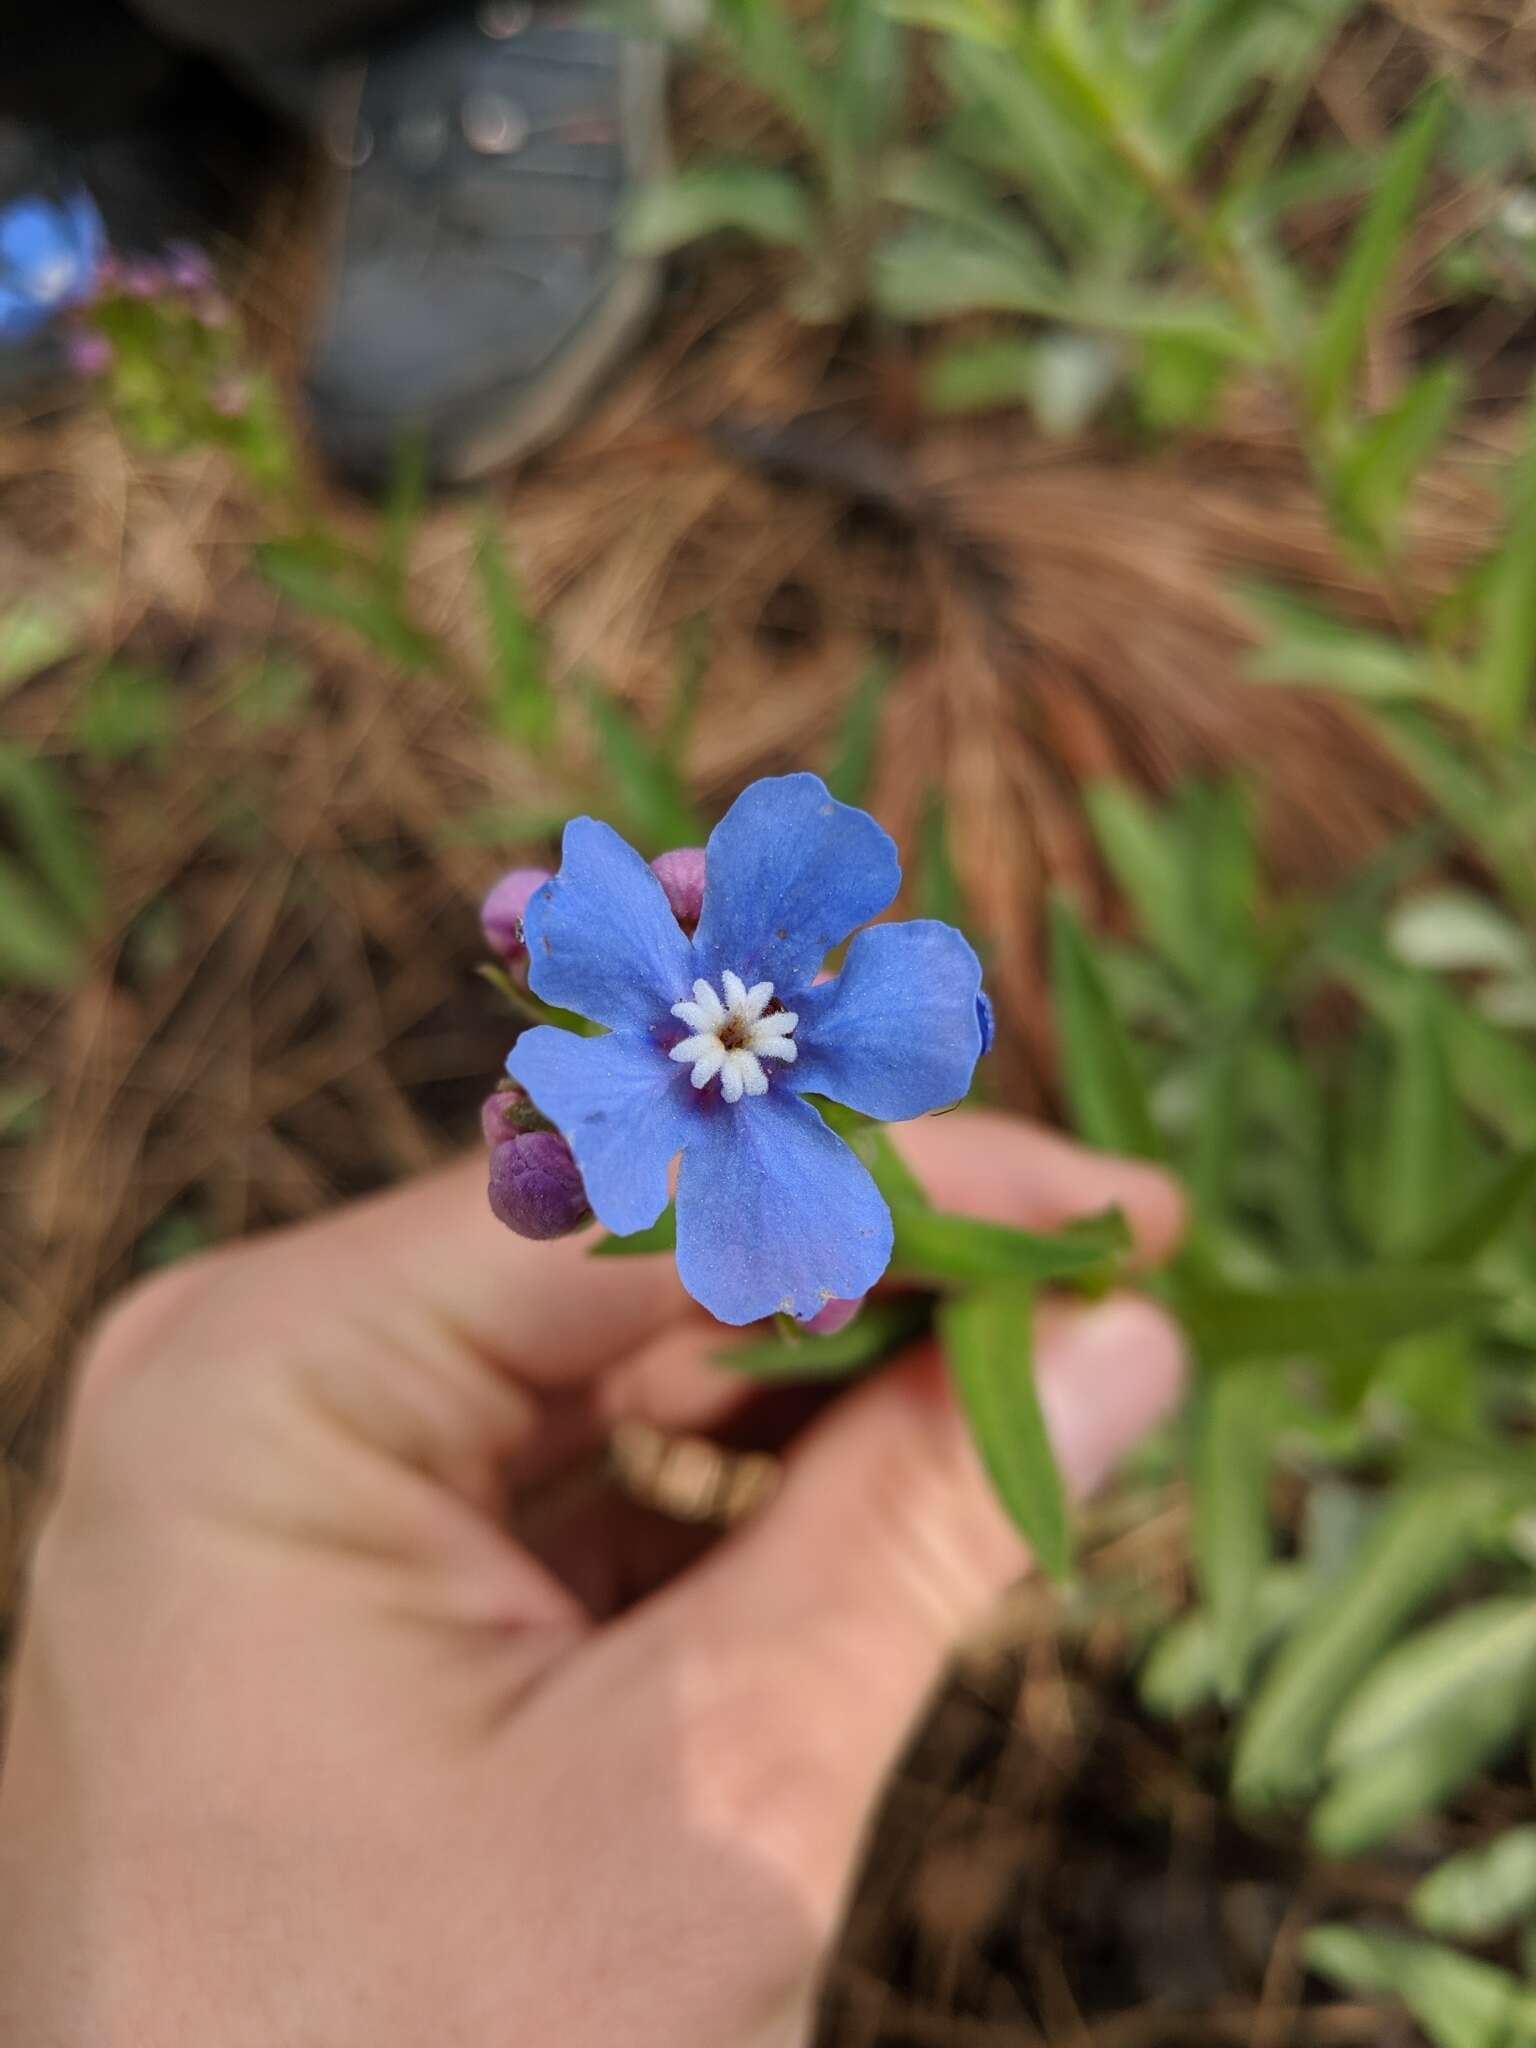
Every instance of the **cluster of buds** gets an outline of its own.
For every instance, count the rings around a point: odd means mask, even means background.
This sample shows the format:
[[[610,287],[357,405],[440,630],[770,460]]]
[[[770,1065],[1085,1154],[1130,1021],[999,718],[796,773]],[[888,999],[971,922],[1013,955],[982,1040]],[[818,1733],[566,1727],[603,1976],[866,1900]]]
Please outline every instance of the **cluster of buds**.
[[[509,1078],[483,1104],[482,1125],[490,1155],[488,1191],[491,1210],[503,1224],[520,1236],[542,1240],[562,1237],[586,1225],[591,1214],[579,1168],[567,1142]],[[547,869],[520,867],[506,872],[486,895],[480,915],[487,944],[508,975],[519,981],[526,971],[525,912],[535,892],[552,877]],[[705,854],[703,848],[684,848],[661,855],[651,865],[679,922],[690,935],[697,925],[703,902]]]

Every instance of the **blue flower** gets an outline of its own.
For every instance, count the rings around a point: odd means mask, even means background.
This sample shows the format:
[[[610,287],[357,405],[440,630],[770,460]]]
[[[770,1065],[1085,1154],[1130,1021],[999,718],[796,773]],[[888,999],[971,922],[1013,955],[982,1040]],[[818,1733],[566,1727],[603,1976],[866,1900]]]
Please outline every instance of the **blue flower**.
[[[105,252],[105,235],[99,213],[89,195],[82,190],[59,202],[36,195],[21,198],[0,209],[0,341],[27,339],[62,311],[86,300],[95,288]]]
[[[877,926],[856,936],[835,979],[812,986],[830,949],[890,905],[901,879],[895,845],[869,815],[834,800],[819,778],[805,773],[756,782],[741,795],[708,840],[702,913],[691,940],[677,922],[655,873],[613,830],[587,817],[567,825],[561,870],[532,897],[525,914],[530,984],[539,996],[608,1028],[592,1038],[541,1025],[523,1034],[508,1057],[508,1070],[572,1145],[595,1215],[617,1235],[651,1226],[668,1203],[670,1163],[681,1153],[677,1192],[677,1264],[684,1287],[720,1321],[739,1325],[779,1311],[807,1320],[832,1300],[862,1296],[884,1272],[893,1246],[890,1214],[867,1170],[804,1097],[822,1095],[885,1122],[909,1119],[963,1098],[982,1048],[979,961],[959,931],[931,920]]]

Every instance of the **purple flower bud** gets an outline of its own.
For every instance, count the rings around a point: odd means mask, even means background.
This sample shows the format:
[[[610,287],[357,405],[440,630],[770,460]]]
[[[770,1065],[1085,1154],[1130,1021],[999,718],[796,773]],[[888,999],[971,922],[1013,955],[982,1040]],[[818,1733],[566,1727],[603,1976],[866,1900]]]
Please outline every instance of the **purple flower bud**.
[[[701,848],[681,848],[664,853],[651,862],[652,869],[659,879],[678,922],[691,934],[696,927],[702,910],[705,882],[705,850]]]
[[[590,1211],[582,1176],[567,1142],[557,1131],[528,1131],[495,1144],[491,1150],[488,1191],[491,1210],[504,1225],[525,1239],[546,1240],[561,1238],[589,1221]]]
[[[820,1336],[831,1336],[837,1334],[852,1322],[862,1307],[865,1297],[853,1299],[832,1298],[802,1326],[807,1334]]]
[[[112,367],[116,353],[112,343],[106,336],[91,328],[75,328],[70,331],[66,340],[66,356],[72,372],[81,379],[92,379],[102,376]]]
[[[492,1148],[512,1137],[529,1132],[546,1132],[555,1128],[536,1108],[527,1094],[519,1085],[507,1078],[502,1080],[481,1106],[482,1133],[488,1146]]]
[[[130,260],[121,263],[116,280],[119,291],[125,296],[136,299],[147,300],[157,297],[167,284],[166,274],[159,265],[149,260]]]
[[[536,891],[551,878],[548,870],[534,868],[514,868],[500,878],[484,900],[481,912],[482,925],[488,945],[509,967],[518,964],[525,956],[523,920],[528,903]]]
[[[989,998],[983,990],[977,993],[977,1016],[981,1039],[981,1055],[985,1056],[990,1050],[995,1037],[995,1017],[994,1008]]]

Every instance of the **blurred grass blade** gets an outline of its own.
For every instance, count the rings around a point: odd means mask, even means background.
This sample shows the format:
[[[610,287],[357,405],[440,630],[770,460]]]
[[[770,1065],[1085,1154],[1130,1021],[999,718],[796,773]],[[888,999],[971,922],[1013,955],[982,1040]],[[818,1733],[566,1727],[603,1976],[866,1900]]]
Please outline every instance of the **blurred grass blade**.
[[[1203,1383],[1196,1414],[1193,1471],[1193,1557],[1211,1631],[1217,1683],[1221,1698],[1229,1704],[1244,1695],[1257,1639],[1257,1589],[1271,1563],[1273,1545],[1268,1502],[1268,1480],[1274,1453],[1275,1378],[1272,1367],[1245,1367]]]
[[[951,1377],[983,1461],[1001,1501],[1028,1542],[1040,1567],[1053,1579],[1065,1577],[1072,1557],[1065,1490],[1039,1402],[1032,1345],[1033,1291],[1027,1281],[1001,1281],[951,1300],[940,1310],[939,1325]]]
[[[0,853],[0,979],[21,986],[64,988],[73,985],[84,971],[85,959],[78,932],[64,911],[47,896],[18,863]]]
[[[330,558],[332,552],[301,539],[266,542],[255,550],[257,565],[270,583],[293,603],[318,618],[343,625],[408,671],[443,672],[444,651],[439,643],[405,617],[397,599],[376,589],[354,588],[344,566]]]
[[[1481,1699],[1512,1692],[1523,1700],[1536,1676],[1536,1594],[1496,1596],[1459,1609],[1400,1642],[1377,1663],[1341,1711],[1326,1748],[1329,1769],[1341,1770],[1412,1738],[1434,1724],[1474,1710]]]
[[[1159,1157],[1162,1150],[1132,1043],[1113,1005],[1086,933],[1064,897],[1052,899],[1050,914],[1052,992],[1063,1085],[1077,1131],[1090,1144],[1138,1156]]]
[[[1396,1029],[1385,1103],[1373,1206],[1381,1251],[1389,1255],[1408,1254],[1430,1237],[1444,1212],[1446,1188],[1458,1185],[1466,1161],[1468,1133],[1452,1083],[1449,1061],[1431,984],[1416,988]]]
[[[384,514],[382,543],[376,567],[376,578],[382,597],[398,607],[404,604],[411,552],[426,502],[428,465],[427,439],[420,427],[404,431],[399,440],[391,470]]]
[[[1366,1540],[1354,1565],[1313,1609],[1281,1651],[1259,1689],[1240,1731],[1233,1768],[1234,1793],[1241,1804],[1257,1808],[1309,1794],[1321,1776],[1324,1742],[1341,1704],[1409,1620],[1476,1556],[1506,1497],[1498,1486],[1478,1476],[1401,1489]]]
[[[1103,780],[1090,783],[1082,793],[1095,839],[1115,881],[1133,908],[1143,933],[1165,960],[1185,974],[1198,976],[1203,966],[1203,951],[1192,913],[1184,863],[1174,829],[1167,815],[1158,816],[1140,794],[1123,782]]]
[[[1336,509],[1346,532],[1388,553],[1395,552],[1400,541],[1401,518],[1411,487],[1449,430],[1467,389],[1467,373],[1459,363],[1443,360],[1415,374],[1395,404],[1362,427],[1348,451],[1333,466],[1330,482]]]
[[[1233,593],[1242,608],[1250,614],[1261,635],[1261,644],[1247,657],[1242,671],[1252,681],[1331,689],[1374,703],[1391,703],[1432,695],[1436,679],[1425,652],[1387,635],[1335,617],[1279,586],[1247,581]]]
[[[1429,1232],[1417,1252],[1427,1265],[1469,1265],[1527,1212],[1536,1189],[1536,1149],[1518,1153],[1500,1164],[1459,1212],[1436,1231]]]
[[[892,656],[881,652],[870,660],[857,681],[846,708],[825,778],[830,793],[842,802],[861,807],[867,806],[872,783],[883,702],[897,668]]]
[[[1442,1863],[1420,1882],[1408,1901],[1411,1914],[1428,1933],[1450,1939],[1482,1943],[1496,1940],[1536,1913],[1536,1824],[1511,1828],[1488,1843],[1479,1843]]]
[[[756,163],[717,161],[642,185],[629,208],[623,233],[627,247],[641,255],[662,255],[717,232],[735,230],[769,246],[809,246],[814,238],[815,220],[805,189],[791,173]]]
[[[893,1277],[945,1287],[1012,1278],[1038,1282],[1104,1274],[1131,1249],[1128,1227],[1118,1210],[1074,1224],[1055,1234],[1036,1234],[1011,1226],[931,1209],[894,1209],[895,1242],[890,1271]]]
[[[1198,1357],[1212,1368],[1257,1359],[1303,1359],[1344,1362],[1385,1349],[1397,1341],[1483,1313],[1494,1305],[1494,1297],[1459,1269],[1382,1266],[1327,1277],[1284,1280],[1265,1286],[1239,1287],[1189,1280],[1180,1285],[1178,1311]]]
[[[1483,586],[1482,639],[1474,673],[1474,697],[1488,727],[1497,738],[1512,740],[1524,730],[1536,676],[1536,518],[1536,395],[1533,391],[1524,446],[1510,478],[1510,512],[1503,538]]]
[[[1315,1807],[1310,1822],[1311,1841],[1324,1856],[1343,1860],[1381,1846],[1405,1827],[1435,1811],[1510,1747],[1531,1712],[1531,1689],[1528,1681],[1495,1687],[1461,1702],[1455,1713],[1407,1734],[1394,1746],[1346,1768]]]
[[[61,604],[36,599],[9,601],[0,617],[0,699],[74,653],[83,641],[82,622],[74,611]]]
[[[491,657],[491,720],[500,733],[540,754],[548,748],[555,733],[556,705],[548,680],[546,651],[542,634],[532,616],[489,509],[482,519],[476,547],[476,563],[489,637]]]
[[[96,850],[77,812],[64,777],[48,762],[20,746],[0,745],[0,812],[7,820],[16,846],[58,902],[67,918],[84,934],[92,931],[101,915],[105,889]]]
[[[1397,1998],[1407,2007],[1435,2048],[1528,2048],[1536,2033],[1531,1994],[1507,1972],[1487,1962],[1411,1937],[1344,1925],[1316,1927],[1305,1937],[1304,1954],[1309,1969],[1362,1998]]]
[[[968,920],[968,909],[950,858],[948,832],[943,793],[932,786],[926,793],[918,829],[917,868],[914,892],[917,914],[921,917],[934,918],[964,930]]]
[[[1422,188],[1444,124],[1448,104],[1443,92],[1432,89],[1422,95],[1385,156],[1377,189],[1353,236],[1306,356],[1305,379],[1314,412],[1324,419],[1338,418],[1344,408],[1373,323],[1381,308],[1389,282],[1407,244]]]
[[[808,1380],[843,1377],[867,1370],[925,1332],[932,1321],[932,1302],[910,1297],[899,1300],[870,1300],[847,1327],[831,1335],[790,1335],[722,1348],[711,1354],[714,1363],[728,1370],[761,1379]]]
[[[586,700],[594,741],[616,805],[632,837],[648,857],[672,848],[704,844],[706,829],[686,793],[676,765],[650,743],[631,715],[595,678],[588,681]]]

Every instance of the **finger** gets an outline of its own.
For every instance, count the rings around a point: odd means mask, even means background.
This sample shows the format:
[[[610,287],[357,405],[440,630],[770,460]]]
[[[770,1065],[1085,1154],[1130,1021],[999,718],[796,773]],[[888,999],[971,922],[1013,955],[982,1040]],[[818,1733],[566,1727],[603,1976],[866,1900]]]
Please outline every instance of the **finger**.
[[[761,1748],[761,1769],[778,1786],[774,1826],[825,1926],[839,1907],[869,1808],[949,1650],[1027,1563],[1023,1545],[992,1495],[933,1351],[927,1351],[870,1381],[830,1411],[801,1444],[774,1505],[647,1610],[665,1634],[693,1642],[712,1663],[711,1689],[741,1717],[743,1742]],[[1037,1355],[1042,1404],[1068,1484],[1076,1495],[1090,1489],[1175,1399],[1182,1375],[1180,1342],[1171,1324],[1147,1301],[1123,1295],[1091,1308],[1049,1307],[1039,1316]]]
[[[1167,1257],[1177,1245],[1185,1224],[1185,1204],[1176,1183],[1160,1168],[1148,1162],[1090,1150],[1057,1132],[994,1112],[965,1112],[924,1119],[893,1128],[891,1135],[935,1206],[1039,1231],[1054,1230],[1075,1218],[1118,1206],[1125,1214],[1140,1261],[1151,1265]]]

